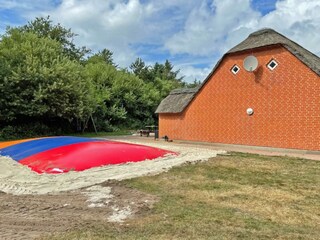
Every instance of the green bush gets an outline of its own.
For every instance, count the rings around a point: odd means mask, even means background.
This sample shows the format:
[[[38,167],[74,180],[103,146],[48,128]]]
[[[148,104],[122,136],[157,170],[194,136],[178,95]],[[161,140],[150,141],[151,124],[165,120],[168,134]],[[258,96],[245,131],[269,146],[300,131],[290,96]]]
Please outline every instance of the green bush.
[[[44,136],[53,135],[57,132],[52,131],[47,125],[37,122],[36,123],[19,125],[8,125],[4,127],[0,130],[0,138],[6,140],[14,139],[27,138],[40,136]]]

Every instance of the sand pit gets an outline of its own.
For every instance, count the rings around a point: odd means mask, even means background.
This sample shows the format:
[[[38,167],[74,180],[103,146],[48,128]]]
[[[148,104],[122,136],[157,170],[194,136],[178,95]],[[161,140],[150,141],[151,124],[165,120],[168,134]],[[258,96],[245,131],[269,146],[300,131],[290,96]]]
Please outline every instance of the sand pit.
[[[184,147],[172,143],[160,142],[147,143],[135,140],[130,142],[143,144],[169,150],[180,153],[179,156],[167,156],[163,158],[119,165],[112,165],[95,168],[80,172],[71,172],[60,174],[37,174],[25,166],[5,157],[0,157],[0,230],[0,239],[16,239],[27,240],[58,233],[62,233],[72,229],[82,229],[98,224],[125,224],[129,219],[136,218],[150,211],[158,200],[157,196],[151,195],[132,188],[125,187],[115,180],[127,179],[145,175],[153,175],[167,170],[174,166],[189,162],[203,161],[225,152],[208,149],[204,147],[198,148],[190,146]]]
[[[118,165],[111,165],[94,168],[80,172],[71,172],[55,175],[44,174],[40,175],[32,171],[26,167],[6,157],[0,157],[0,191],[16,195],[29,194],[40,194],[55,193],[83,188],[104,182],[108,180],[122,180],[147,175],[153,175],[167,170],[174,166],[180,165],[187,162],[205,161],[210,158],[215,157],[219,154],[225,153],[225,151],[219,151],[203,148],[189,147],[185,147],[163,142],[153,142],[151,143],[142,143],[145,145],[161,148],[177,152],[179,152],[179,156],[174,156],[170,155],[163,158],[159,158],[154,160],[147,160],[142,162],[130,163]]]

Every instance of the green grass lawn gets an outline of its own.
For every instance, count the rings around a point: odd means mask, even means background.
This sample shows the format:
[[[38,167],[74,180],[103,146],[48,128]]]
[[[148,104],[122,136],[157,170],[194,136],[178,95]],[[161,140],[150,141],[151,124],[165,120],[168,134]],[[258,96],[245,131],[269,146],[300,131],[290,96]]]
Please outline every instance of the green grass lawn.
[[[127,221],[123,224],[99,223],[91,227],[79,230],[74,230],[62,235],[58,235],[53,239],[320,239],[320,162],[286,157],[271,157],[248,154],[233,153],[228,156],[219,156],[206,162],[176,167],[168,172],[155,176],[149,176],[123,181],[123,185],[158,196],[160,200],[149,212]]]

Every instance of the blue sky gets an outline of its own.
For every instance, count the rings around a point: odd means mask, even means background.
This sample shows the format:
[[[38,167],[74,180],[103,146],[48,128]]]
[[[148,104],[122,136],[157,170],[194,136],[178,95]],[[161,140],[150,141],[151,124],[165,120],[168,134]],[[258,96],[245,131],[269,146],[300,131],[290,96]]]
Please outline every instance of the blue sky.
[[[168,58],[188,81],[204,79],[221,56],[232,47],[244,39],[252,32],[265,27],[273,28],[319,56],[320,52],[320,0],[23,0],[0,0],[0,33],[4,33],[6,26],[14,26],[23,25],[37,17],[50,15],[53,21],[73,30],[79,36],[73,41],[80,46],[87,46],[94,52],[107,48],[114,52],[114,60],[120,67],[127,67],[139,56],[150,65],[157,61],[162,63]]]

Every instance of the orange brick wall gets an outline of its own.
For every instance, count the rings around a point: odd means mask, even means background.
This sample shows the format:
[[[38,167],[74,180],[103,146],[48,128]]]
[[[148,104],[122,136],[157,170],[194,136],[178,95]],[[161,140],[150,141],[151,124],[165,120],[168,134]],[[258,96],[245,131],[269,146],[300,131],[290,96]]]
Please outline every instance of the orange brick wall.
[[[218,68],[188,107],[180,114],[159,114],[159,131],[160,137],[167,135],[171,139],[213,142],[221,143],[251,145],[314,150],[320,150],[320,77],[312,71],[282,46],[261,49],[258,51],[234,54],[226,56]],[[246,72],[243,67],[243,59],[252,53],[258,58],[259,66],[255,73]],[[269,70],[266,65],[273,57],[279,64],[274,71]],[[241,68],[237,75],[232,74],[230,70],[235,63]],[[254,113],[251,117],[246,114],[246,108],[254,108]]]

